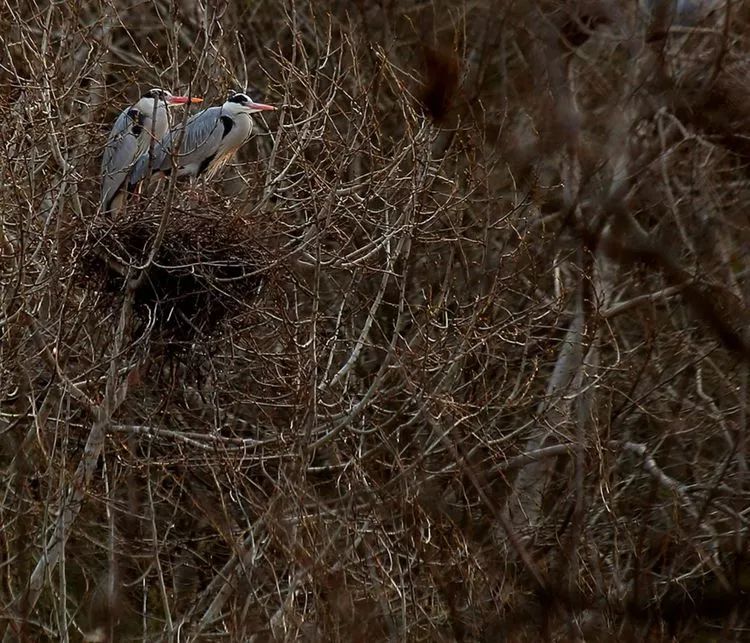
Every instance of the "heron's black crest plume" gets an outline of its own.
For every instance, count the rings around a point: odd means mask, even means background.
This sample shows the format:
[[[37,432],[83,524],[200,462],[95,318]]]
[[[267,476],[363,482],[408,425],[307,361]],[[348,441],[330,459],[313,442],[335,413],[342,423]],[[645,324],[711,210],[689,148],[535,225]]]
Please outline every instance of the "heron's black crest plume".
[[[169,94],[162,89],[158,88],[152,88],[143,95],[142,98],[151,98],[159,100],[164,100],[167,96]]]
[[[230,97],[227,102],[242,104],[249,102],[251,99],[245,94],[241,93],[237,93]]]

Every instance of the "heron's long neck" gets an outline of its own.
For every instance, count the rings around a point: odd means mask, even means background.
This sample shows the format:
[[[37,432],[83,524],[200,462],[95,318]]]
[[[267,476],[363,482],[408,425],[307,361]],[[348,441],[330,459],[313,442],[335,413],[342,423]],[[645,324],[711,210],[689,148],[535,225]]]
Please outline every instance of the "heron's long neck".
[[[165,104],[150,99],[144,101],[138,106],[143,118],[143,126],[159,141],[166,132],[169,124],[167,108]]]
[[[246,129],[246,135],[250,135],[253,127],[253,120],[250,114],[246,112],[242,112],[240,116],[241,118],[241,122]]]
[[[168,109],[162,105],[158,105],[156,113],[156,118],[150,128],[149,128],[158,142],[165,134],[169,126],[169,116]],[[149,115],[149,121],[153,114]]]

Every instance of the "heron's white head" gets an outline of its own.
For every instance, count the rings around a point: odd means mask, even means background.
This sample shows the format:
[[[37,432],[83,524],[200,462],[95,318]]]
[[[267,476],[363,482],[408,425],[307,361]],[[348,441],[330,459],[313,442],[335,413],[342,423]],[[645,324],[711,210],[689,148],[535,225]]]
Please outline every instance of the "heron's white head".
[[[151,102],[152,106],[154,101],[162,102],[168,107],[190,103],[199,103],[203,101],[203,99],[199,97],[191,97],[178,95],[174,95],[166,89],[154,88],[144,94],[140,100]]]
[[[235,93],[227,99],[223,106],[223,110],[233,114],[245,113],[250,114],[263,111],[272,111],[276,109],[274,106],[255,102],[245,93]]]

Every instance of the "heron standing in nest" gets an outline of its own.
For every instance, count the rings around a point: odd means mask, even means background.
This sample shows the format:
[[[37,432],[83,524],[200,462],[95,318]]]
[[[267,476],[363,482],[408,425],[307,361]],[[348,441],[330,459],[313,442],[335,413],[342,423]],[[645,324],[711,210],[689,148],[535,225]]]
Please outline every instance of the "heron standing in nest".
[[[212,107],[194,114],[184,125],[180,125],[169,131],[154,149],[152,158],[146,153],[139,158],[129,180],[131,190],[148,177],[168,177],[174,169],[178,176],[198,177],[203,176],[211,180],[250,137],[253,126],[252,113],[275,110],[274,106],[255,102],[245,93],[235,93],[221,106]]]
[[[107,140],[101,164],[101,211],[118,213],[124,208],[125,194],[123,188],[134,165],[142,155],[147,153],[152,141],[159,142],[168,129],[168,108],[185,104],[202,102],[201,98],[175,95],[164,89],[154,88],[145,93],[134,105],[122,111],[116,120]]]

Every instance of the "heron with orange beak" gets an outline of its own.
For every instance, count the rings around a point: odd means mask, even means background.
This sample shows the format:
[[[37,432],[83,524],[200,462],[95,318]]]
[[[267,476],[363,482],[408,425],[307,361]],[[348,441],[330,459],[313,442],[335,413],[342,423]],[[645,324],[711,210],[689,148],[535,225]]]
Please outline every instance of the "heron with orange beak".
[[[124,207],[126,181],[136,162],[142,155],[147,154],[153,140],[155,144],[162,139],[169,127],[168,108],[185,104],[202,102],[202,98],[174,95],[163,89],[156,88],[148,91],[132,106],[122,111],[116,120],[108,138],[102,159],[101,172],[101,211],[119,212]]]
[[[143,179],[169,176],[174,168],[178,176],[196,177],[201,176],[211,179],[234,156],[237,151],[250,137],[253,127],[252,113],[276,110],[274,106],[256,102],[246,92],[235,92],[221,105],[202,110],[191,116],[183,126],[179,125],[169,131],[154,149],[152,159],[147,153],[142,154],[129,178],[130,189],[135,191]]]

